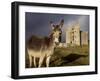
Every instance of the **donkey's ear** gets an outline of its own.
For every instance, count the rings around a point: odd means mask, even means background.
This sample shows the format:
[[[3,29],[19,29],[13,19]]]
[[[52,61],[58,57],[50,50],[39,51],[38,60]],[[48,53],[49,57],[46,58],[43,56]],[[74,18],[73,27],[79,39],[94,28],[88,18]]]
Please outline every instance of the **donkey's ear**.
[[[55,26],[52,21],[50,21],[50,25],[53,30]]]
[[[64,20],[62,19],[60,23],[60,24],[61,29],[64,23]]]

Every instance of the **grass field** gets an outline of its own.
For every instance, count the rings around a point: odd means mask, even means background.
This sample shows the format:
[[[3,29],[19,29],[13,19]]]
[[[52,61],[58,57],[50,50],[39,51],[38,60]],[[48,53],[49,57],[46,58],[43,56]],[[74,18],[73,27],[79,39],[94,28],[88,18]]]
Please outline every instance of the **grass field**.
[[[54,67],[67,66],[78,66],[85,65],[89,65],[89,46],[80,46],[82,47],[78,46],[73,46],[75,47],[71,47],[63,48],[64,47],[60,48],[55,48],[54,54],[53,55],[50,60],[50,67]],[[26,63],[25,66],[26,64],[26,68],[30,67],[29,66],[29,61],[27,53],[26,55],[26,61],[25,59]],[[42,66],[43,67],[47,66],[45,64],[45,58]],[[33,66],[31,67],[34,67],[34,63]],[[38,63],[38,58],[37,61]]]

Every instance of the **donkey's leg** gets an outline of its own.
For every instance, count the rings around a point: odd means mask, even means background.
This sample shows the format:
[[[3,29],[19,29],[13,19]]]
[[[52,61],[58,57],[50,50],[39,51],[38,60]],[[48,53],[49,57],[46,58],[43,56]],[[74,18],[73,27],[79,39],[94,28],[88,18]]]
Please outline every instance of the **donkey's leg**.
[[[42,63],[43,63],[44,57],[40,57],[39,60],[39,66],[37,67],[41,67]]]
[[[32,67],[32,56],[29,55],[29,67]]]
[[[46,59],[46,67],[49,67],[49,64],[51,56],[48,56]]]
[[[34,57],[34,65],[36,68],[36,57]]]

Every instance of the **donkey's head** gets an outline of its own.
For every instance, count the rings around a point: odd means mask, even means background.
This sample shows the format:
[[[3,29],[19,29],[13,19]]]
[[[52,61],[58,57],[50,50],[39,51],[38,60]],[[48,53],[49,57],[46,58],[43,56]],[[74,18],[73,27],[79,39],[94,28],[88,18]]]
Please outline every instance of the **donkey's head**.
[[[60,41],[61,43],[61,39],[62,29],[61,31],[64,21],[65,20],[61,20],[59,24],[53,24],[52,20],[50,23],[50,24],[52,28],[52,34],[51,32],[53,40],[53,41],[55,44],[59,44]]]

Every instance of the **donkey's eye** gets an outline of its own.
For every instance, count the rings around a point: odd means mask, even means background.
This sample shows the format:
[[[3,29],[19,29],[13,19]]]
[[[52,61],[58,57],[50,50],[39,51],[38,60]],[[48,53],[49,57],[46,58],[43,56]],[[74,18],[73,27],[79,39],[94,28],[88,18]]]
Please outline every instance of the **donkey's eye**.
[[[55,27],[55,25],[52,26]]]

